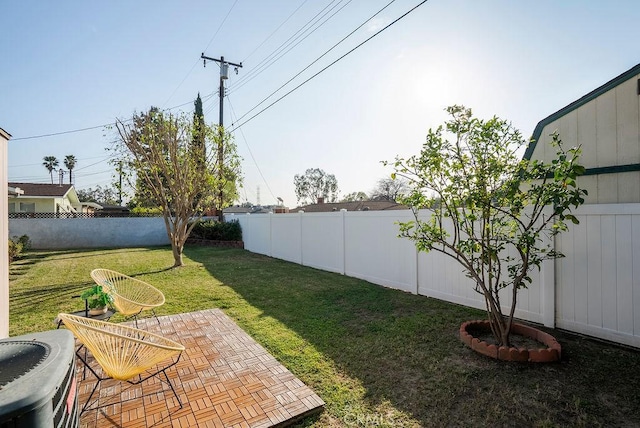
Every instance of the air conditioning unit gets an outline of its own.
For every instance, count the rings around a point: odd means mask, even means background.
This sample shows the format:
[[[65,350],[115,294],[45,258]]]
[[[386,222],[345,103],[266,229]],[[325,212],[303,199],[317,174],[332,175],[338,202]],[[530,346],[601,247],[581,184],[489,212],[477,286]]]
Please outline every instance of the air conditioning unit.
[[[75,368],[75,342],[72,333],[67,330],[53,330],[45,332],[36,333],[0,340],[0,428],[19,428],[36,427],[41,428],[78,427],[79,422]]]

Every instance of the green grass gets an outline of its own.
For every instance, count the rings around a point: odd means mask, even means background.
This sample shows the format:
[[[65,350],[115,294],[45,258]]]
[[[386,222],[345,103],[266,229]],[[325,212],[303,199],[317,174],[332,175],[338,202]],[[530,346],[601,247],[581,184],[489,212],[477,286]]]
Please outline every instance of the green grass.
[[[356,279],[312,269],[240,250],[203,248],[188,248],[185,252],[185,268],[169,269],[173,262],[170,248],[138,248],[134,249],[32,252],[12,266],[10,274],[10,335],[52,329],[56,313],[81,309],[83,302],[71,298],[92,284],[89,273],[95,266],[113,269],[143,279],[164,291],[167,303],[160,308],[159,315],[219,308],[327,402],[324,413],[301,421],[301,426],[328,427],[353,426],[371,427],[510,426],[552,427],[579,426],[640,426],[640,395],[637,388],[640,371],[640,352],[553,330],[563,347],[563,361],[545,365],[502,363],[476,354],[459,342],[458,329],[462,321],[484,317],[482,312],[432,299],[391,290]]]

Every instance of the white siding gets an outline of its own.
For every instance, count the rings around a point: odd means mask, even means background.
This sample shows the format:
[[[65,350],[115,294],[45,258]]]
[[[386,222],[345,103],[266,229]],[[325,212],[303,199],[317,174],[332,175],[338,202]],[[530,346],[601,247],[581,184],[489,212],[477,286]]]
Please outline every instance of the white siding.
[[[603,168],[624,165],[634,165],[640,163],[640,98],[637,92],[638,79],[640,75],[636,75],[552,121],[544,127],[531,157],[549,162],[555,157],[555,149],[550,146],[549,134],[557,131],[566,148],[581,145],[582,149],[581,163],[587,168]],[[587,203],[640,203],[640,171],[602,174],[580,177],[578,181],[579,185],[588,190]]]

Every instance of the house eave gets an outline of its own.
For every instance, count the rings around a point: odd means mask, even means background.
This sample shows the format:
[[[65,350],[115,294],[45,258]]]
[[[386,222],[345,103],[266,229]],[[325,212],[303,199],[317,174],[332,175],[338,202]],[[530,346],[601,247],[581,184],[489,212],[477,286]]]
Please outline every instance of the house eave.
[[[626,81],[640,74],[640,63],[597,88],[575,101],[545,118],[538,123],[535,128],[529,144],[523,156],[524,160],[530,160],[542,132],[546,126],[598,97],[608,91],[616,87]]]

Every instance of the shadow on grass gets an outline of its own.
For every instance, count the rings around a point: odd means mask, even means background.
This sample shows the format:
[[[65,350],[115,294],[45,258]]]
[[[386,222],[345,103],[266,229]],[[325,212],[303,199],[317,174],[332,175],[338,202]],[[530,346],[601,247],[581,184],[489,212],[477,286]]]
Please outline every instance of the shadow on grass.
[[[485,317],[483,312],[424,297],[396,291],[351,278],[304,267],[239,250],[187,248],[184,253],[192,260],[199,262],[215,277],[231,288],[250,304],[261,311],[261,320],[254,322],[238,319],[239,324],[250,334],[255,333],[263,321],[267,329],[269,318],[282,323],[333,362],[338,371],[343,371],[362,385],[369,406],[383,408],[389,404],[419,421],[421,426],[539,426],[640,425],[640,417],[634,409],[640,408],[640,395],[629,379],[636,379],[640,370],[640,353],[557,331],[550,331],[562,342],[564,354],[563,362],[546,365],[502,363],[475,354],[459,342],[458,330],[462,321]],[[330,396],[341,385],[327,385],[322,373],[307,372],[301,361],[305,345],[295,344],[289,349],[280,342],[262,342],[263,345],[287,367],[315,388],[331,406],[345,406],[333,412],[348,417],[350,402],[335,403]],[[382,415],[378,423],[402,426],[403,420],[384,419]]]

